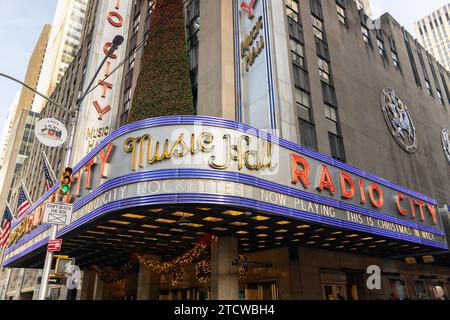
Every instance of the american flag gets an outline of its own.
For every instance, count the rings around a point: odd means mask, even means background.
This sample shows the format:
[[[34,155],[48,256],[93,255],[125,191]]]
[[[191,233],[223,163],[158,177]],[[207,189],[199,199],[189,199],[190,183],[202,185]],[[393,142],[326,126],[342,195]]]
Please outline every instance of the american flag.
[[[11,223],[13,219],[13,217],[8,205],[7,205],[5,209],[1,225],[0,234],[0,246],[1,248],[5,248],[8,243],[9,236],[11,232]]]
[[[16,218],[18,219],[22,217],[30,207],[30,204],[27,198],[23,189],[23,186],[20,186],[19,188],[18,207],[17,216]]]
[[[52,177],[50,173],[50,171],[48,167],[47,166],[46,162],[44,160],[43,165],[45,178],[45,182],[46,192],[50,190],[53,186],[55,183],[55,182]]]

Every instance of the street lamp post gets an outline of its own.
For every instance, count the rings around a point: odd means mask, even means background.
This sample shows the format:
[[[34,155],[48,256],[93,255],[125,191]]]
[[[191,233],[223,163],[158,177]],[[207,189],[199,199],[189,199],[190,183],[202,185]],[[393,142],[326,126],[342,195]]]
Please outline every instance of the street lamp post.
[[[92,86],[106,61],[120,46],[124,40],[123,36],[116,35],[113,40],[110,49],[101,62],[88,86],[85,91],[77,100],[73,108],[69,109],[63,107],[48,97],[37,91],[28,85],[19,80],[7,75],[0,73],[0,77],[4,77],[20,84],[46,100],[60,109],[63,110],[71,116],[72,120],[70,126],[70,132],[67,146],[67,150],[64,163],[65,168],[69,166],[72,154],[74,140],[76,132],[76,126],[83,101],[90,92]],[[45,300],[47,292],[49,276],[51,268],[53,255],[52,252],[47,251],[44,266],[38,300]],[[49,240],[56,240],[57,225],[52,225],[50,231]]]

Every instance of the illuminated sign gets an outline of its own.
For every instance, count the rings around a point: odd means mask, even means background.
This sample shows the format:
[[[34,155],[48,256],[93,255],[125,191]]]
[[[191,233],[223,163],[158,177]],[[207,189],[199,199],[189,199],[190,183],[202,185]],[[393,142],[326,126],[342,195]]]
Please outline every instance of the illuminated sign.
[[[82,106],[78,123],[75,143],[81,147],[74,149],[73,161],[77,162],[103,140],[109,133],[117,116],[118,109],[117,106],[120,99],[121,91],[123,68],[120,68],[112,74],[111,73],[125,56],[126,52],[126,45],[124,44],[113,54],[109,57],[94,83],[97,87],[94,91],[87,96]],[[93,77],[98,67],[112,45],[111,41],[117,35],[121,35],[127,40],[128,27],[128,23],[130,19],[132,0],[100,0],[98,3],[98,9],[96,15],[96,21],[91,42],[91,48],[89,52],[88,63],[85,78],[89,80]],[[83,90],[85,90],[89,82],[87,80]]]
[[[248,1],[238,0],[234,0],[235,57],[236,71],[237,111],[237,117],[239,121],[260,129],[276,129],[275,99],[269,23],[268,4],[267,0],[254,0]]]
[[[120,208],[134,208],[141,205],[207,202],[213,205],[229,205],[252,208],[256,207],[268,213],[326,225],[380,235],[440,248],[447,248],[445,234],[436,201],[340,162],[252,128],[244,131],[242,124],[221,119],[201,117],[165,117],[151,119],[128,125],[111,134],[74,168],[74,186],[71,200],[74,204],[72,223],[60,231],[58,238],[72,230],[81,220],[85,222]],[[26,217],[13,225],[12,236],[13,244],[7,251],[7,259],[40,243],[47,231],[38,225],[42,222],[42,211],[51,192],[35,203]]]

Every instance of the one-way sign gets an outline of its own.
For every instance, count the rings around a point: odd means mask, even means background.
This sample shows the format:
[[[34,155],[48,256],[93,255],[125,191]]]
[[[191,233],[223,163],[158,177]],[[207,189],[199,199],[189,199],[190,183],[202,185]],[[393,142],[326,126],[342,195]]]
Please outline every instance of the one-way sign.
[[[71,223],[73,208],[73,204],[51,203],[46,203],[44,213],[43,222],[54,225],[59,225],[66,226]]]

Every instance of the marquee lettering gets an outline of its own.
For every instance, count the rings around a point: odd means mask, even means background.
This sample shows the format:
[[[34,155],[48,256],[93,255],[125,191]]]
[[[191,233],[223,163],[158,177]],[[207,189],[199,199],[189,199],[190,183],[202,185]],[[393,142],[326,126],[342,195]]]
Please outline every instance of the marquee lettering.
[[[377,209],[382,209],[385,205],[385,200],[382,187],[378,184],[373,182],[366,188],[362,178],[358,178],[358,183],[355,185],[355,179],[348,173],[339,170],[340,196],[345,200],[353,200],[357,194],[357,187],[359,196],[358,201],[364,206],[367,202],[367,195],[371,206]],[[436,207],[424,201],[407,196],[399,191],[392,200],[398,210],[398,214],[404,217],[410,216],[412,220],[416,218],[416,210],[418,207],[421,222],[425,222],[427,213],[431,217],[434,225],[438,224],[436,212]],[[301,184],[305,190],[310,189],[311,185],[310,178],[312,170],[310,164],[307,159],[297,154],[290,153],[291,169],[291,182],[295,185]],[[336,190],[336,186],[334,182],[333,177],[327,165],[322,164],[317,168],[318,176],[318,181],[314,187],[321,192],[327,189],[333,197]],[[409,209],[406,208],[409,202]]]

